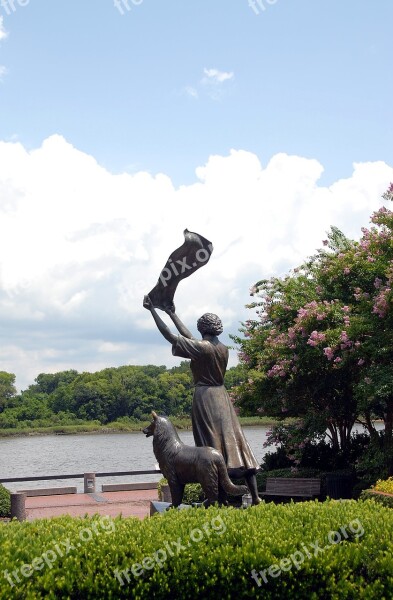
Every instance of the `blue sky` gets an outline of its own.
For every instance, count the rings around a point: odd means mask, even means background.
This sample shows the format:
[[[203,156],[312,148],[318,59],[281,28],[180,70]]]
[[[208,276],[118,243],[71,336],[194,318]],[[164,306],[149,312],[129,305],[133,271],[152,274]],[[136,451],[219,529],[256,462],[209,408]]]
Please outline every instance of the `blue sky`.
[[[225,154],[233,147],[255,152],[263,161],[279,151],[318,159],[325,167],[324,182],[350,174],[353,161],[386,160],[392,163],[393,151],[391,58],[392,54],[391,31],[393,20],[393,6],[390,0],[380,0],[376,3],[355,0],[321,2],[281,0],[252,9],[246,0],[227,1],[219,0],[158,1],[145,0],[137,6],[129,0],[130,12],[123,6],[123,16],[110,0],[32,0],[24,7],[15,0],[15,11],[9,15],[0,7],[9,36],[0,49],[1,62],[9,69],[0,89],[0,135],[3,140],[15,135],[28,147],[35,147],[53,133],[60,133],[76,147],[95,156],[100,163],[115,171],[144,169],[152,173],[165,172],[178,184],[193,182],[195,167],[205,161],[210,154]],[[201,84],[205,68],[233,73],[233,78],[220,85],[217,99],[211,99],[211,86]],[[187,95],[186,87],[197,90],[198,98]]]
[[[203,309],[221,313],[227,333],[235,333],[244,318],[249,286],[262,277],[287,272],[317,248],[331,224],[339,226],[349,235],[356,238],[371,212],[381,204],[380,196],[393,176],[392,79],[391,75],[393,2],[340,1],[246,0],[129,1],[96,0],[0,0],[0,339],[0,370],[15,372],[20,386],[25,388],[38,373],[70,368],[87,370],[132,363],[174,364],[168,349],[141,308],[141,296],[152,287],[169,253],[181,244],[185,226],[206,236],[216,246],[211,262],[180,287],[177,298],[180,314],[193,322]]]

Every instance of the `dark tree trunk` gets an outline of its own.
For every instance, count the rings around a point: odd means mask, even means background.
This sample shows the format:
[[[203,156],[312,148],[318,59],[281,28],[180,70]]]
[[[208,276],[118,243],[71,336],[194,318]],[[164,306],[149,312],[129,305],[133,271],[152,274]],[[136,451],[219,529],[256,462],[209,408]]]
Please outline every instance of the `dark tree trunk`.
[[[378,443],[379,439],[379,436],[377,431],[375,427],[372,422],[371,415],[369,411],[365,413],[365,424],[364,424],[366,428],[369,433],[371,441],[377,443]]]
[[[384,446],[385,460],[389,475],[393,475],[393,399],[388,401],[386,414],[384,416],[385,427]]]

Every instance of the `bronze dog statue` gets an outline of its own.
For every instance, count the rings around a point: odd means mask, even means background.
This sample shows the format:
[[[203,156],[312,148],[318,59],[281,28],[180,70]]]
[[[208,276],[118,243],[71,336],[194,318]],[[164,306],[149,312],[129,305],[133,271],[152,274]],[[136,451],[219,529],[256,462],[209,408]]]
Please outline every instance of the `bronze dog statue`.
[[[168,482],[172,498],[172,506],[176,507],[181,504],[186,483],[200,483],[206,497],[204,505],[208,506],[216,502],[223,504],[227,504],[227,494],[236,495],[248,494],[247,486],[239,486],[232,483],[228,476],[224,459],[220,452],[210,447],[197,447],[185,445],[180,439],[175,428],[167,418],[158,415],[152,411],[153,420],[151,424],[142,431],[148,437],[153,436],[153,450],[161,471]]]

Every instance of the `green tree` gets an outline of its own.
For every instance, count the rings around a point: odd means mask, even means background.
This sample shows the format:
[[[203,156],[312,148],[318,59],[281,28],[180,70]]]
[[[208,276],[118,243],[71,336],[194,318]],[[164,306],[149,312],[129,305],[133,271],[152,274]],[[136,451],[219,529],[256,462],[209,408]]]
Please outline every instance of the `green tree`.
[[[43,373],[39,374],[35,380],[36,384],[29,388],[40,393],[50,394],[56,390],[60,385],[66,385],[70,383],[75,380],[78,376],[78,372],[75,370],[69,370],[65,371],[59,372],[52,374],[47,374]]]
[[[17,391],[15,385],[15,375],[4,371],[0,371],[0,412],[1,412],[10,405],[10,400],[16,395]]]
[[[324,436],[327,429],[334,448],[344,453],[348,450],[351,431],[356,419],[363,415],[371,436],[377,436],[371,420],[377,416],[385,421],[384,449],[386,464],[392,469],[393,380],[392,372],[393,348],[393,304],[392,300],[393,266],[393,213],[384,207],[371,216],[372,228],[362,230],[363,234],[359,242],[348,240],[337,228],[333,228],[324,243],[325,247],[303,265],[285,277],[259,281],[250,292],[258,298],[248,306],[257,311],[257,317],[246,322],[241,330],[245,337],[233,337],[240,348],[240,359],[248,374],[247,380],[237,389],[238,401],[242,407],[251,412],[259,411],[274,416],[296,416],[302,418],[292,435],[294,442]]]

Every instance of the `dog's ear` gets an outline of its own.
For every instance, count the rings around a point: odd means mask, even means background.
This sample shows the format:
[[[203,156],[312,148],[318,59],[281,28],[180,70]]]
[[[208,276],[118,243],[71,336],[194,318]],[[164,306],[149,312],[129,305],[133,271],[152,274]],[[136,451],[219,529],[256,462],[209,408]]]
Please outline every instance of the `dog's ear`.
[[[154,421],[155,420],[159,417],[158,416],[155,411],[151,411],[153,412],[151,413],[153,417]]]

